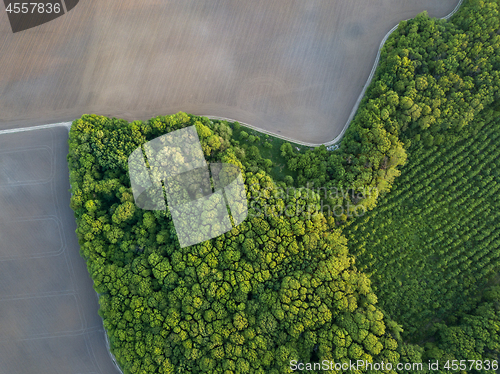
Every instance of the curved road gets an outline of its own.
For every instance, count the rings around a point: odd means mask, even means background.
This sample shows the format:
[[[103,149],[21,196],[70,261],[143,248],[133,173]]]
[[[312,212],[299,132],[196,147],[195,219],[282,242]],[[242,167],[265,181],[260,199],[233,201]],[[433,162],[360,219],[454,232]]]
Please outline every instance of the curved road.
[[[426,9],[431,16],[443,17],[454,9],[458,0],[282,0],[269,1],[223,0],[215,2],[209,0],[163,1],[112,0],[106,1],[84,0],[66,15],[36,28],[12,34],[5,12],[0,13],[0,128],[19,127],[72,120],[88,112],[134,120],[181,111],[232,118],[287,138],[311,144],[319,144],[340,137],[370,74],[380,41],[393,25]]]

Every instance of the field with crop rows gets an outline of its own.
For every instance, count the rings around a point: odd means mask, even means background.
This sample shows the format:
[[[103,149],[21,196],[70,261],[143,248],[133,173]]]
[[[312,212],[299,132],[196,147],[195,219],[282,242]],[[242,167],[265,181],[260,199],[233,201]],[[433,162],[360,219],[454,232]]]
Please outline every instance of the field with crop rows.
[[[357,258],[360,270],[369,273],[376,289],[380,305],[393,319],[404,322],[408,338],[425,337],[425,328],[436,322],[443,321],[457,311],[467,311],[470,301],[477,297],[489,282],[495,282],[494,276],[500,269],[500,193],[499,157],[500,153],[500,121],[496,120],[486,125],[475,135],[456,143],[450,142],[434,147],[414,147],[410,153],[409,162],[403,169],[401,177],[397,179],[392,192],[380,201],[376,209],[356,221],[349,229],[350,249]]]

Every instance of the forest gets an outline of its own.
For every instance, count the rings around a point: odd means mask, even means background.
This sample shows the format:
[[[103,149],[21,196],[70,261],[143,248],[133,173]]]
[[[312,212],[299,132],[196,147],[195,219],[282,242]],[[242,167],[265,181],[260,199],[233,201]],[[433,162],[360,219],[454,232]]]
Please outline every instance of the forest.
[[[154,118],[146,123],[124,121],[88,114],[73,123],[70,133],[70,178],[73,196],[70,204],[77,218],[81,251],[100,297],[100,310],[113,352],[125,373],[202,373],[279,373],[288,371],[290,361],[297,358],[314,361],[320,358],[345,362],[357,359],[378,362],[410,362],[411,357],[390,333],[398,330],[397,324],[386,319],[376,305],[377,298],[371,289],[369,279],[357,270],[347,248],[347,241],[339,229],[332,229],[321,212],[310,217],[303,215],[258,214],[268,206],[293,205],[297,202],[316,204],[319,197],[311,192],[306,198],[299,190],[282,199],[272,192],[278,187],[264,169],[252,174],[235,155],[246,153],[232,138],[232,129],[226,124],[180,113],[171,116]],[[233,163],[245,171],[245,181],[253,204],[247,220],[229,232],[215,239],[180,249],[168,211],[146,211],[135,208],[127,170],[127,156],[139,145],[163,133],[192,125],[196,126],[206,158]],[[261,160],[245,155],[244,160],[256,167]]]
[[[114,354],[124,373],[288,373],[291,360],[306,362],[363,360],[388,363],[464,360],[498,360],[500,356],[500,250],[498,161],[500,136],[500,24],[499,1],[468,0],[450,21],[431,19],[425,13],[402,23],[385,45],[376,75],[338,150],[328,152],[325,147],[297,150],[297,146],[252,132],[236,124],[181,113],[133,122],[87,114],[74,122],[70,131],[69,163],[72,198],[80,247],[100,298],[100,311]],[[221,237],[180,249],[168,211],[145,211],[135,207],[126,162],[132,151],[155,137],[188,126],[196,126],[206,160],[233,163],[243,171],[248,197],[253,203],[248,220]],[[318,205],[324,198],[326,203],[346,207],[345,214],[332,217],[320,211],[311,216],[295,212],[290,218],[277,214],[258,214],[270,206]],[[318,190],[305,192],[305,185],[347,191],[376,191],[362,197],[357,193],[323,196]],[[493,366],[475,366],[462,373],[494,373]],[[367,213],[357,217],[350,209],[362,205]],[[294,186],[293,193],[281,196],[272,192]]]

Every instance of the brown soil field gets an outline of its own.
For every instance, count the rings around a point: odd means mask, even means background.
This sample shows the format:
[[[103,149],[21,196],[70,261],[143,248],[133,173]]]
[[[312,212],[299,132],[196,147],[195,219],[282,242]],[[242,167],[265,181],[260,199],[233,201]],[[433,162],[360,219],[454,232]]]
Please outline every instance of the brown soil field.
[[[97,312],[98,308],[97,297],[83,259],[79,256],[79,247],[75,232],[76,224],[70,207],[69,174],[66,159],[68,151],[68,131],[64,126],[54,128],[0,135],[0,374],[118,374],[106,347],[103,323]]]
[[[180,1],[82,0],[71,12],[48,23],[13,35],[5,11],[0,16],[0,129],[73,120],[86,112],[135,120],[182,111],[194,114],[232,118],[281,135],[305,142],[323,143],[333,139],[341,132],[373,66],[380,42],[388,31],[401,20],[410,18],[426,9],[431,16],[442,17],[453,11],[459,0],[251,0],[186,0]]]

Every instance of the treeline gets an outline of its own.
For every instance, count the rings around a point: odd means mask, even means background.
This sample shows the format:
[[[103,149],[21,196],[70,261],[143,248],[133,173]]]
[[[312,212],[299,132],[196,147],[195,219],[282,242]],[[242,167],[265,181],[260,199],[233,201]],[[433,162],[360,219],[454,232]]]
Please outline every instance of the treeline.
[[[401,177],[397,179],[393,190],[366,216],[355,220],[346,232],[360,270],[367,272],[373,282],[382,309],[390,317],[404,325],[403,340],[423,345],[422,359],[473,360],[498,359],[500,352],[500,299],[498,291],[500,246],[499,207],[498,192],[500,179],[498,168],[500,121],[499,105],[500,31],[499,5],[497,1],[468,1],[451,22],[431,21],[423,15],[401,25],[397,39],[391,39],[385,47],[386,55],[372,89],[386,92],[380,80],[393,83],[386,86],[398,92],[412,75],[416,77],[413,104],[401,107],[393,114],[399,138],[403,140],[409,156]],[[439,110],[422,117],[420,101]],[[402,70],[400,64],[418,60],[411,75],[412,68]],[[470,372],[494,372],[483,367],[474,367]],[[410,53],[399,54],[398,49],[402,47]],[[407,73],[399,79],[400,72]]]
[[[312,182],[317,186],[341,189],[373,189],[382,194],[390,190],[395,177],[400,174],[400,168],[407,160],[407,150],[412,144],[423,143],[426,147],[439,146],[450,141],[455,141],[466,132],[472,131],[470,124],[485,109],[498,104],[500,97],[500,46],[498,1],[468,0],[450,21],[431,19],[424,13],[409,21],[403,21],[384,46],[376,74],[358,110],[337,151],[329,152],[322,146],[302,155],[295,153],[292,147],[284,146],[283,153],[288,159],[288,167],[298,173],[297,182],[300,187]],[[367,209],[372,209],[376,204],[376,196],[362,202]],[[360,203],[350,198],[349,203]]]

